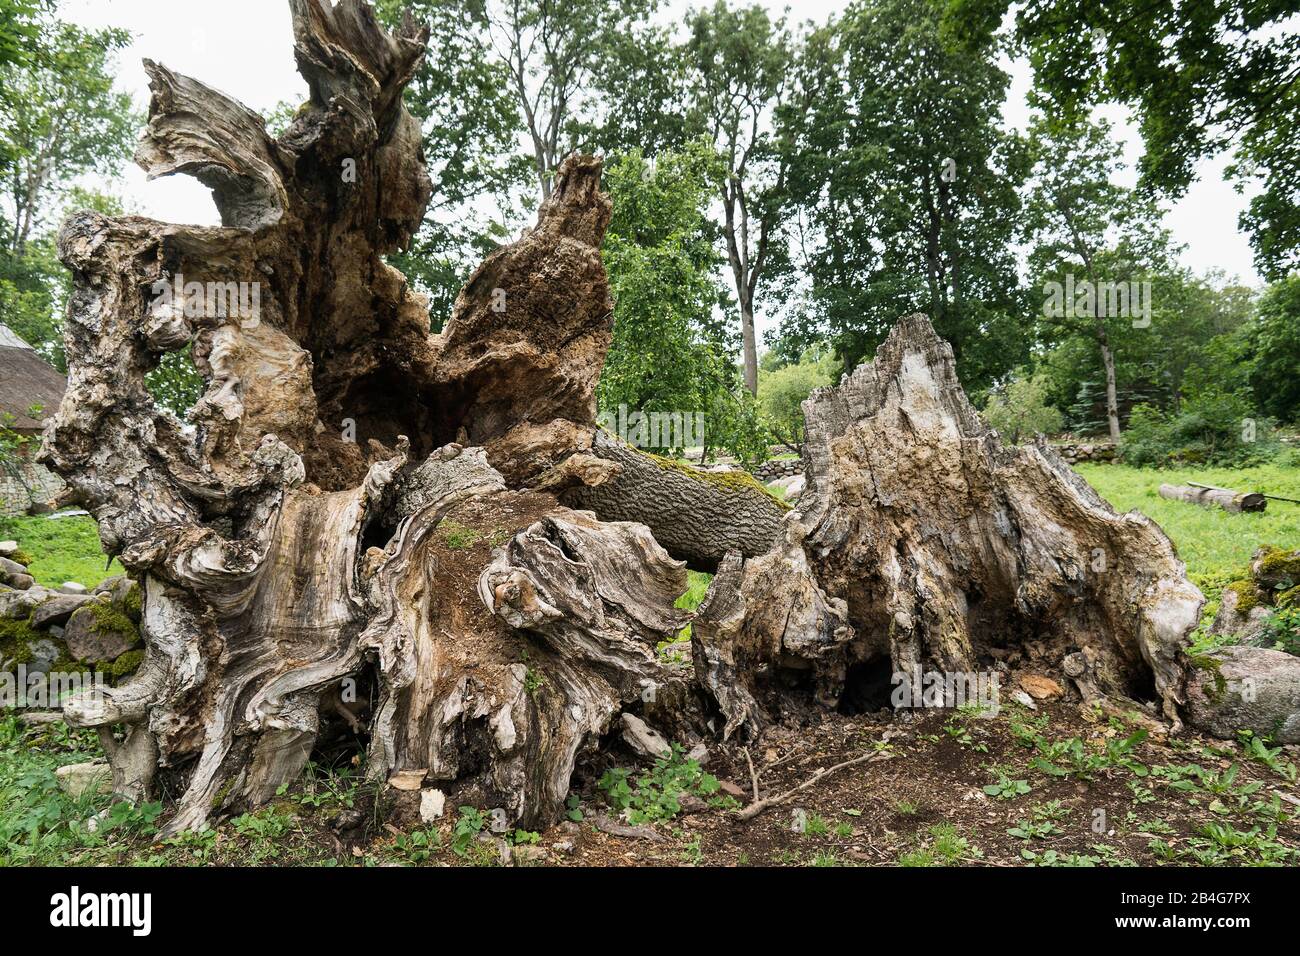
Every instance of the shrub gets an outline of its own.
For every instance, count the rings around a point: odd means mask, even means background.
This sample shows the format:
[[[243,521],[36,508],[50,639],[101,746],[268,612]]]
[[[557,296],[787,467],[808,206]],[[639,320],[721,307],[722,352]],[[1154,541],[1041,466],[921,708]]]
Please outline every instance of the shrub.
[[[1029,375],[1022,369],[1018,369],[1011,382],[1001,390],[990,395],[983,414],[988,423],[1013,445],[1023,438],[1038,433],[1048,434],[1062,430],[1063,414],[1048,403],[1048,395],[1052,385],[1050,378],[1044,373]]]
[[[1273,435],[1272,420],[1256,417],[1249,401],[1239,394],[1208,389],[1187,399],[1177,411],[1165,412],[1147,405],[1136,406],[1130,418],[1128,428],[1122,437],[1119,453],[1124,462],[1132,465],[1157,467],[1179,463],[1227,465],[1241,467],[1265,463],[1279,452],[1280,446]]]

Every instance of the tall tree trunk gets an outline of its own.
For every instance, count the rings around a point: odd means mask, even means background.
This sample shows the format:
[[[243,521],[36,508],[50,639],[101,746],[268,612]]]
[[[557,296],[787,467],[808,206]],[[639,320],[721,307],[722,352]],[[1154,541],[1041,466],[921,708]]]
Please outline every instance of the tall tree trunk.
[[[1121,436],[1117,396],[1116,376],[1114,354],[1110,346],[1104,328],[1099,328],[1099,342],[1106,383],[1106,406],[1109,434],[1112,442],[1119,443]]]
[[[755,397],[758,392],[758,366],[756,333],[752,299],[747,294],[741,300],[741,315],[745,388]]]

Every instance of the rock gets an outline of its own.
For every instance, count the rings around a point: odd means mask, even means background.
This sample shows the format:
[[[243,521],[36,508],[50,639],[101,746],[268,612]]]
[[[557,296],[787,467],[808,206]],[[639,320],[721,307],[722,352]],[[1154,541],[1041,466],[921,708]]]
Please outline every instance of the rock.
[[[509,849],[509,859],[515,865],[535,865],[545,862],[549,855],[546,847],[533,845],[518,845]]]
[[[46,629],[54,625],[65,625],[74,612],[92,598],[88,595],[80,595],[60,594],[42,604],[34,610],[31,616],[31,625],[37,629]]]
[[[112,773],[109,764],[102,759],[88,762],[66,765],[56,769],[55,774],[60,789],[73,799],[78,799],[89,793],[108,794],[112,788]]]
[[[432,823],[443,816],[445,808],[446,796],[440,789],[426,789],[421,791],[419,811],[421,821],[426,824]]]
[[[64,640],[70,653],[79,660],[95,662],[112,661],[135,646],[140,640],[140,636],[134,625],[123,615],[97,602],[88,602],[72,614],[65,627]]]
[[[0,592],[0,619],[26,619],[40,605],[49,599],[53,593],[40,586],[35,586],[28,589]]]
[[[1229,645],[1193,658],[1187,693],[1188,720],[1195,727],[1222,739],[1236,739],[1239,730],[1250,730],[1259,735],[1270,735],[1277,744],[1300,744],[1300,657],[1267,648]]]
[[[574,851],[574,844],[572,841],[566,840],[555,843],[552,848],[557,852],[566,855],[572,855]]]
[[[635,753],[644,758],[653,759],[671,756],[671,747],[664,737],[635,715],[624,712],[621,717],[622,725],[622,738]]]
[[[93,588],[92,592],[96,594],[107,593],[111,594],[122,581],[129,580],[125,574],[118,574],[106,578]]]
[[[802,494],[806,487],[806,477],[801,474],[792,478],[785,491],[785,497],[787,501],[793,501],[798,499]]]
[[[1056,699],[1064,693],[1063,689],[1056,681],[1042,675],[1026,674],[1019,677],[1019,683],[1022,689],[1035,699],[1040,701]]]
[[[1012,700],[1031,710],[1037,710],[1036,705],[1030,695],[1023,690],[1018,689],[1012,692]]]
[[[1259,587],[1267,591],[1279,591],[1300,585],[1300,549],[1290,550],[1267,546],[1256,551],[1252,558],[1251,571],[1252,576]]]
[[[0,541],[0,558],[13,560],[19,549],[17,541],[11,540]]]
[[[61,649],[53,639],[44,638],[39,640],[31,641],[28,645],[30,657],[26,664],[28,674],[50,674],[57,661],[63,656]]]
[[[17,590],[27,590],[31,588],[35,585],[35,579],[31,575],[23,573],[22,574],[12,573],[3,576],[3,583]]]
[[[744,796],[744,790],[736,784],[728,780],[720,780],[719,785],[721,791],[734,797],[740,797]]]
[[[28,571],[25,566],[17,562],[6,557],[0,557],[0,575],[6,576],[20,574],[24,574]]]
[[[66,581],[58,589],[60,593],[70,595],[84,595],[88,593],[88,589],[83,585],[77,582]]]
[[[1257,594],[1249,582],[1239,582],[1222,589],[1220,605],[1210,628],[1212,634],[1236,637],[1241,643],[1252,644],[1258,642],[1265,631],[1267,622],[1273,612],[1269,606],[1258,602]],[[1246,607],[1244,614],[1241,607],[1244,603]],[[1247,597],[1243,601],[1243,591]]]
[[[701,742],[693,746],[687,754],[687,758],[694,761],[702,767],[707,765],[710,759],[710,753],[706,744]]]

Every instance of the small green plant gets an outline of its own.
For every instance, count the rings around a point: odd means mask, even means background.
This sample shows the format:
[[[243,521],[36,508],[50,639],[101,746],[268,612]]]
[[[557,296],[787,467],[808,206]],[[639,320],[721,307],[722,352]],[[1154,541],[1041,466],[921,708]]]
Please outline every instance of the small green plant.
[[[1032,789],[1028,782],[1022,779],[1011,779],[1007,774],[1001,774],[997,783],[984,786],[983,791],[987,794],[1002,800],[1010,800],[1022,795],[1030,793]]]
[[[829,831],[827,820],[818,815],[814,814],[808,816],[805,821],[804,830],[804,834],[810,836],[825,836]]]
[[[1242,731],[1243,745],[1249,758],[1262,764],[1279,776],[1293,784],[1297,782],[1297,768],[1295,764],[1281,759],[1282,747],[1270,748],[1266,739],[1249,731]]]
[[[1101,861],[1100,857],[1074,853],[1062,854],[1055,850],[1047,850],[1040,854],[1027,848],[1021,850],[1021,855],[1030,865],[1045,867],[1096,867]]]
[[[611,768],[598,781],[597,786],[604,792],[606,801],[612,808],[623,813],[632,824],[671,820],[681,812],[681,798],[685,793],[708,799],[719,793],[720,785],[716,777],[702,770],[697,761],[687,758],[682,747],[674,742],[669,755],[657,759],[652,769],[633,780],[630,771],[623,768]]]
[[[471,806],[461,806],[458,810],[458,818],[453,826],[451,848],[458,856],[465,857],[469,854],[470,849],[485,826],[487,821],[486,814]]]
[[[566,815],[570,821],[576,822],[580,822],[585,818],[580,806],[581,798],[576,794],[570,794],[566,800]]]
[[[398,834],[394,839],[394,848],[408,862],[418,864],[427,861],[430,857],[441,845],[441,837],[437,830],[432,828],[424,828],[408,834]]]
[[[485,537],[478,531],[461,524],[453,520],[446,520],[439,525],[439,530],[448,548],[456,550],[471,548]]]

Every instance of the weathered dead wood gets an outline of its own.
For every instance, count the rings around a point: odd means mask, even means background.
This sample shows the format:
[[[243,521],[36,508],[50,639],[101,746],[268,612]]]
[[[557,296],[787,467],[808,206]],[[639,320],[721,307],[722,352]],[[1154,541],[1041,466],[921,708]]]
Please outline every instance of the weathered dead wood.
[[[610,339],[610,302],[599,250],[610,212],[595,158],[566,159],[534,228],[487,258],[462,293],[442,334],[430,335],[425,303],[383,259],[412,237],[430,194],[417,125],[400,103],[428,35],[409,21],[391,37],[362,0],[291,0],[297,58],[312,98],[283,137],[271,139],[257,115],[198,82],[148,63],[154,96],[138,160],[152,176],[186,171],[211,186],[224,226],[201,228],[80,213],[63,227],[59,252],[75,277],[65,330],[70,383],[41,453],[98,522],[103,543],[143,584],[145,660],[129,682],[67,702],[67,722],[100,729],[120,797],[145,798],[160,774],[180,796],[165,833],[265,801],[296,775],[328,728],[366,735],[369,776],[434,807],[447,798],[502,810],[511,822],[537,827],[557,817],[576,762],[627,711],[679,740],[712,725],[723,735],[759,735],[766,722],[837,705],[853,665],[885,659],[895,668],[976,669],[993,649],[1034,641],[1081,661],[1078,686],[1178,704],[1183,674],[1177,651],[1201,604],[1164,536],[1141,516],[1117,516],[1045,448],[1003,449],[965,403],[948,348],[919,316],[902,321],[875,359],[808,403],[809,489],[793,513],[745,476],[709,475],[634,451],[596,428],[594,394]],[[156,406],[143,381],[166,353],[189,345],[207,388],[185,424]],[[695,623],[691,667],[663,663],[654,651],[689,621],[675,606],[689,565],[719,572]],[[222,307],[158,293],[181,279],[225,289]],[[257,291],[255,311],[228,308],[241,283]]]
[[[806,402],[808,486],[791,521],[816,591],[838,606],[855,637],[823,651],[822,671],[884,660],[895,678],[910,686],[916,672],[969,673],[992,669],[997,652],[1035,645],[1050,663],[1078,653],[1080,685],[1100,694],[1155,701],[1177,725],[1186,674],[1180,655],[1203,601],[1161,529],[1139,514],[1118,515],[1044,444],[1005,448],[969,405],[957,381],[952,352],[921,315],[899,321],[870,364],[861,365],[836,387],[820,389]],[[756,647],[723,636],[747,616],[734,607],[734,566],[719,574],[694,629],[702,648]],[[723,711],[755,724],[748,668],[725,669],[729,657],[723,654],[705,682]],[[770,594],[779,603],[788,580],[751,586],[746,605],[764,608]],[[768,651],[767,662],[780,667],[779,658]]]
[[[742,821],[750,820],[767,810],[786,802],[801,792],[811,788],[825,778],[850,767],[870,763],[881,762],[893,758],[893,754],[886,752],[874,752],[858,756],[818,771],[809,778],[792,788],[774,796],[762,799],[757,799],[757,784],[755,780],[755,800],[737,813],[737,820]]]
[[[1205,486],[1181,486],[1163,483],[1157,489],[1161,498],[1197,504],[1206,507],[1218,507],[1227,512],[1236,513],[1246,512],[1250,513],[1266,511],[1267,501],[1263,495],[1251,492],[1247,493]]]

